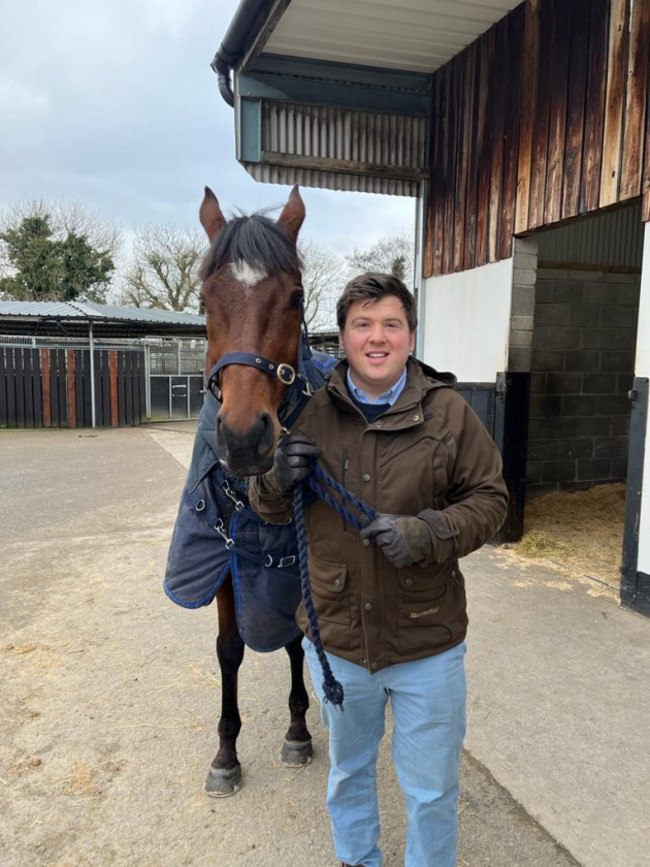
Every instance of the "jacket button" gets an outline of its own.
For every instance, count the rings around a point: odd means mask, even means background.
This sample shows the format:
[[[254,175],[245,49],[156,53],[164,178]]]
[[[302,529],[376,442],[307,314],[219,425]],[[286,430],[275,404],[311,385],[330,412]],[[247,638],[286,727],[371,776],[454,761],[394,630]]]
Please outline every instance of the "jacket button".
[[[371,475],[368,473],[364,473],[362,476],[362,481],[367,482],[369,482],[371,479]]]
[[[375,662],[372,662],[371,664],[371,668],[372,670],[376,670],[378,666],[379,665]]]
[[[340,587],[342,583],[342,581],[339,577],[334,580],[334,584],[336,587]]]
[[[364,609],[369,612],[370,611],[374,608],[373,607],[372,603],[368,602],[367,601],[364,605]]]
[[[370,540],[366,538],[365,537],[362,541],[362,543],[365,547],[369,547],[370,545]]]
[[[456,570],[451,570],[451,574],[450,572],[452,578],[455,578],[457,574]]]
[[[406,587],[407,586],[412,586],[414,582],[413,578],[409,577],[408,576],[405,580]]]

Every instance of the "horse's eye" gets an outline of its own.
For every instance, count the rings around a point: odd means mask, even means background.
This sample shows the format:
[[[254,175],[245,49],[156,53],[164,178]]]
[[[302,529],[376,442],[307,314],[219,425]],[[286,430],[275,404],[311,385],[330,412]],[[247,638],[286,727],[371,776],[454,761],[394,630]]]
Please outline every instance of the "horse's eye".
[[[205,315],[205,310],[206,310],[205,306],[205,302],[203,298],[201,297],[199,301],[199,315]]]
[[[293,292],[291,296],[289,301],[289,305],[291,309],[299,309],[303,303],[304,297],[304,293],[302,289],[300,289]]]

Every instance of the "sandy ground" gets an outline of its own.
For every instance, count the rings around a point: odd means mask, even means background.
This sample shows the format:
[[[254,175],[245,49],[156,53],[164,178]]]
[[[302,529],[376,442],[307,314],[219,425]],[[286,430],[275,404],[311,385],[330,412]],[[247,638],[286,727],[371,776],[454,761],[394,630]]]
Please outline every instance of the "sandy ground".
[[[245,784],[235,798],[216,801],[204,796],[201,785],[217,746],[220,680],[215,655],[216,609],[185,611],[169,603],[161,587],[167,548],[191,444],[191,431],[181,430],[53,431],[0,432],[0,533],[2,537],[0,572],[0,720],[0,863],[2,867],[104,865],[142,865],[146,867],[253,865],[257,867],[330,867],[335,864],[324,801],[327,768],[326,737],[313,708],[308,718],[315,742],[315,761],[302,771],[283,768],[277,760],[287,722],[286,702],[288,667],[284,655],[247,653],[241,677],[240,705],[245,728],[239,741]],[[496,783],[484,766],[465,755],[461,799],[461,865],[561,867],[577,863]],[[403,801],[391,772],[387,742],[381,755],[380,782],[386,867],[402,864],[405,834]]]

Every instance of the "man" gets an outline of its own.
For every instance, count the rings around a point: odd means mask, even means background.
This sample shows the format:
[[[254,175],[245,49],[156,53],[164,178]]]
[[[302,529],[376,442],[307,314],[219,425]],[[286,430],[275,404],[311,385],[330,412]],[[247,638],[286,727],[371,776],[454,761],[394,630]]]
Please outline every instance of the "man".
[[[310,458],[318,456],[324,469],[381,514],[360,533],[343,523],[341,517],[320,500],[305,508],[311,586],[323,642],[334,676],[344,687],[344,712],[323,701],[320,666],[312,645],[304,604],[296,616],[306,635],[304,645],[315,689],[320,693],[322,720],[329,730],[330,770],[327,799],[336,851],[343,864],[380,867],[382,861],[376,787],[376,758],[384,728],[385,706],[390,701],[394,725],[392,752],[397,777],[406,797],[408,821],[406,867],[452,867],[456,864],[458,771],[465,726],[465,680],[463,662],[467,622],[464,583],[457,561],[492,538],[505,518],[507,498],[498,451],[478,417],[451,387],[456,380],[412,359],[417,321],[413,295],[392,275],[367,273],[348,283],[336,307],[341,343],[347,359],[337,366],[327,387],[318,391],[296,423],[293,433],[280,439],[271,471],[251,481],[250,502],[268,522],[284,521],[291,515],[291,489],[308,475]]]

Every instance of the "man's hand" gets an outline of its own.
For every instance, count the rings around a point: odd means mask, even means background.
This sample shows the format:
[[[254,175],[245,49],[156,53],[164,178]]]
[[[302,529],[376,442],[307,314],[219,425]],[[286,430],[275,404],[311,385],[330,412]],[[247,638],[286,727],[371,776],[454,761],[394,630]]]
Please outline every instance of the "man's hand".
[[[315,442],[301,434],[286,434],[279,439],[275,452],[272,472],[278,487],[285,492],[291,491],[297,483],[301,482],[309,475],[310,467],[310,461],[321,456],[322,452]]]
[[[431,539],[427,525],[424,520],[414,516],[397,516],[385,514],[379,516],[359,533],[363,539],[371,539],[381,548],[382,552],[390,562],[398,568],[402,568],[425,561],[431,553],[432,547]]]

